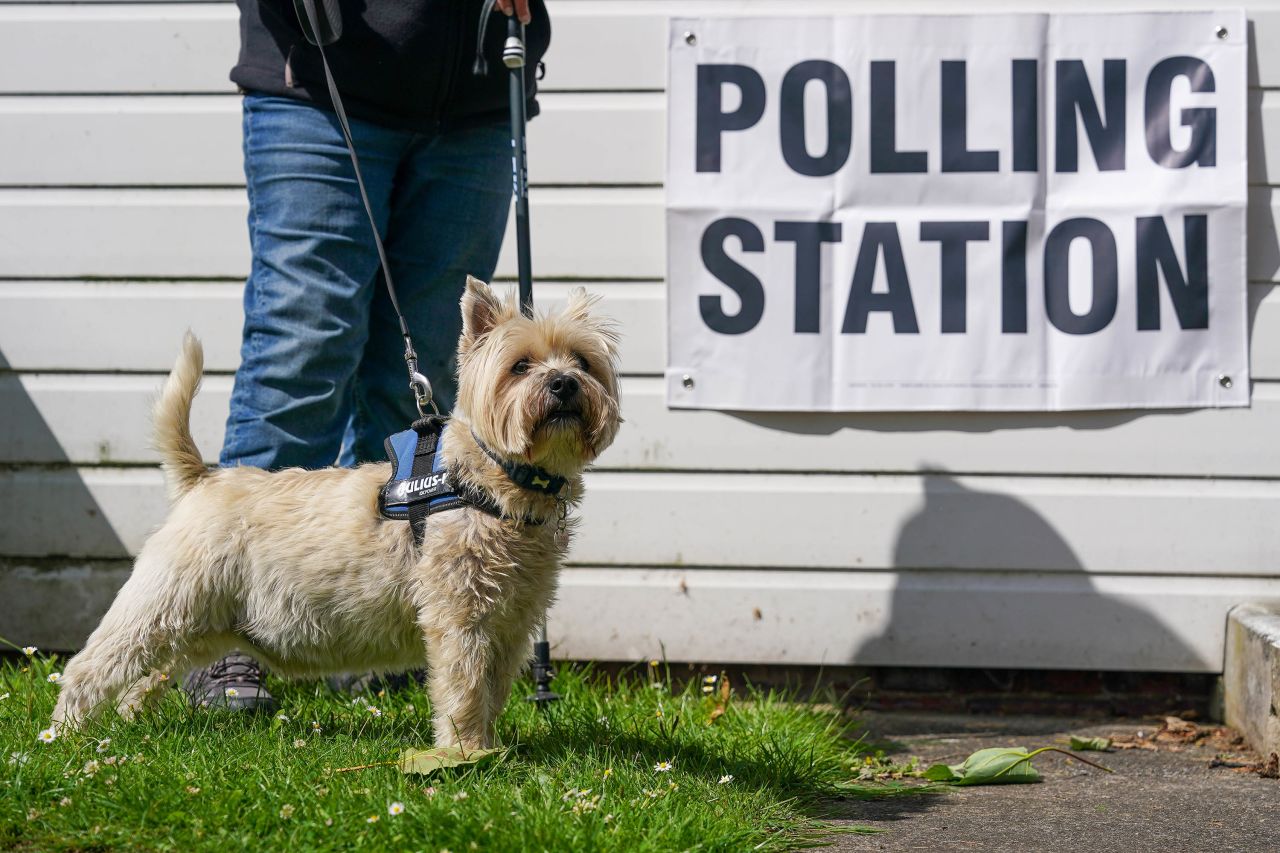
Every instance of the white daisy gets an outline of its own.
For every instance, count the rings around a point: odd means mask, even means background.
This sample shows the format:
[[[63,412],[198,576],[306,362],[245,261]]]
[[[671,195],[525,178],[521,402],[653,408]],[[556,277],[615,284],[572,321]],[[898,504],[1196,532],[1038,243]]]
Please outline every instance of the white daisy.
[[[38,651],[37,647],[32,646],[22,647],[22,652],[28,656],[32,656]]]
[[[41,731],[38,735],[38,740],[44,743],[50,743],[57,739],[58,734],[54,728],[48,728]]]
[[[295,811],[295,807],[290,804],[286,804],[281,807],[278,815],[283,819],[287,819],[291,818]]]
[[[733,781],[734,777],[732,774],[725,774],[720,777],[717,784],[724,785],[728,784]]]
[[[295,739],[293,742],[293,748],[302,748],[306,746],[307,742],[303,739]]]
[[[370,824],[375,823],[379,820],[379,815],[370,815],[365,821]]]
[[[382,711],[374,706],[371,705],[367,707],[368,712],[375,718],[382,716]]]
[[[224,695],[229,698],[234,698],[238,696],[238,690],[233,687],[227,687],[224,691]]]
[[[673,768],[673,761],[661,761],[656,763],[654,768],[655,772],[668,772]]]
[[[405,811],[404,803],[396,801],[398,802],[392,802],[388,807],[388,814],[392,816],[397,816],[401,814]]]
[[[101,753],[107,751],[111,742],[111,738],[107,737],[99,741],[96,747],[96,752]]]
[[[47,681],[51,683],[56,683],[60,680],[62,676],[61,672],[50,672],[47,677]]]

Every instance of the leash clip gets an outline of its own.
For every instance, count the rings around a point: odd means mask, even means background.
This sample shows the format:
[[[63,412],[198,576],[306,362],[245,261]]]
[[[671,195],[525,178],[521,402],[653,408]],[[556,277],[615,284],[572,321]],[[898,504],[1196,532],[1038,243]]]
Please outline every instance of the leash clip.
[[[417,357],[407,333],[405,333],[405,351],[404,355],[409,375],[409,387],[413,395],[417,410],[420,417],[428,417],[426,407],[430,406],[431,412],[438,417],[440,412],[433,398],[433,390],[430,382],[418,369]]]

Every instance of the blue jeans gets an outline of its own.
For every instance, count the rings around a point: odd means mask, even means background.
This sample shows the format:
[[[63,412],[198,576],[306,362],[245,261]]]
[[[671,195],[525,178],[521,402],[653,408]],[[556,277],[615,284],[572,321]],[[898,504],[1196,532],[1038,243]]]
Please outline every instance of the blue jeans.
[[[399,326],[379,272],[378,258],[337,117],[327,110],[290,98],[249,94],[243,100],[243,138],[252,265],[245,289],[243,339],[220,464],[315,468],[383,459],[383,438],[407,427],[417,416],[409,389]],[[351,127],[374,214],[384,239],[398,295],[420,358],[420,369],[433,384],[438,405],[446,412],[454,399],[456,345],[461,326],[459,302],[467,273],[488,281],[496,264],[511,197],[509,126],[503,121],[431,135],[391,129],[353,118]]]

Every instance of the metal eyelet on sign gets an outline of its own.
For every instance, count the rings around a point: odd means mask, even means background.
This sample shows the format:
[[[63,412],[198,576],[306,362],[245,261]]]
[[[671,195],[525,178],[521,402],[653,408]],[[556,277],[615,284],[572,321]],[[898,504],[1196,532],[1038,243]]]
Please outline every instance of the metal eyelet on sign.
[[[1223,39],[1227,38],[1228,34],[1228,29],[1224,26],[1219,25],[1215,29],[1215,34],[1218,39]]]
[[[697,39],[696,35],[692,32],[685,32],[683,37],[686,44],[692,46],[697,44]]]
[[[1229,375],[1223,374],[1218,376],[1218,384],[1225,389],[1229,389],[1233,387],[1233,383],[1232,379]]]
[[[682,386],[686,389],[690,389],[694,388],[695,382],[692,376],[688,374],[684,374],[682,378]]]

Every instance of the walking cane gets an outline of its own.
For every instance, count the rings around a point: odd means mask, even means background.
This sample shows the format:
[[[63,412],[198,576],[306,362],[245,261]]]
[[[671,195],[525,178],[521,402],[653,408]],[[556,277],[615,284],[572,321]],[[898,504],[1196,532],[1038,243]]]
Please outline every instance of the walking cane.
[[[525,83],[524,74],[526,56],[523,34],[523,25],[514,14],[508,20],[508,32],[503,51],[503,63],[509,70],[509,93],[512,151],[512,163],[518,272],[518,293],[522,314],[532,317],[533,309],[525,133],[526,127]],[[533,649],[533,673],[535,681],[535,693],[526,698],[543,708],[561,697],[549,688],[554,675],[550,660],[545,613]]]

